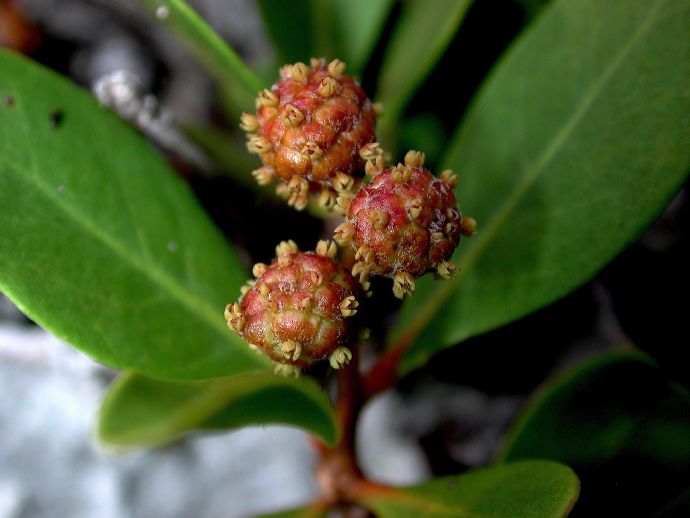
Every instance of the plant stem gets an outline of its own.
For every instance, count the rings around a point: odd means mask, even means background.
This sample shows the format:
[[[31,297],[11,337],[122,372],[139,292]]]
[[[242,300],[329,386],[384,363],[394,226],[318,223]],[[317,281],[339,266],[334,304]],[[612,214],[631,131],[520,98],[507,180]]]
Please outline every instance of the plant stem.
[[[394,386],[399,379],[397,367],[400,359],[409,345],[409,341],[404,340],[397,343],[383,354],[369,371],[362,378],[362,390],[365,401],[384,391]]]
[[[351,503],[353,492],[363,479],[363,475],[357,464],[355,438],[356,425],[363,403],[361,378],[359,372],[359,352],[357,347],[352,349],[353,356],[351,361],[338,372],[338,390],[335,405],[335,412],[341,433],[339,442],[331,449],[316,439],[314,445],[320,457],[316,470],[316,477],[322,493],[322,497],[333,504]]]

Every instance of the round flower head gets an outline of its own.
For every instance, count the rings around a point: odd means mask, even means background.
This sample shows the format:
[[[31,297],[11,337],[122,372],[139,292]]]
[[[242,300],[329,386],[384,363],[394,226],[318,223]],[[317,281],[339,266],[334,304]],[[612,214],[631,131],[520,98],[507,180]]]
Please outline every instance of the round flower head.
[[[365,160],[360,154],[365,146],[375,141],[375,110],[362,89],[352,78],[344,74],[345,64],[337,59],[327,64],[324,60],[312,59],[310,67],[300,62],[280,68],[281,79],[269,89],[260,92],[256,104],[256,114],[243,113],[240,126],[248,133],[248,150],[258,154],[264,165],[252,173],[260,185],[266,185],[276,178],[279,182],[277,192],[288,200],[289,204],[300,210],[306,206],[310,192],[319,192],[318,200],[323,206],[331,207],[335,204],[338,192],[352,190],[359,172],[364,170]],[[370,147],[364,153],[372,154],[377,148]]]
[[[346,221],[336,229],[334,239],[342,244],[350,242],[356,251],[356,261],[351,273],[364,283],[371,273],[394,278],[393,292],[399,298],[414,291],[414,278],[434,270],[440,277],[450,278],[457,267],[448,261],[458,244],[461,234],[473,235],[476,225],[475,219],[462,216],[458,209],[453,189],[459,180],[451,171],[444,171],[438,179],[423,167],[424,154],[416,151],[409,151],[405,158],[405,163],[384,170],[376,175],[370,183],[361,187],[353,197],[340,204],[346,213]]]
[[[358,291],[356,282],[348,271],[334,261],[337,249],[333,241],[319,241],[315,252],[299,252],[293,241],[281,242],[276,248],[277,256],[269,266],[259,262],[252,268],[255,279],[242,288],[240,302],[226,306],[225,315],[229,328],[238,333],[250,344],[280,364],[289,365],[299,368],[308,366],[321,359],[329,358],[331,365],[336,368],[349,361],[351,354],[347,346],[353,330],[352,318],[357,312],[358,302],[356,298]]]

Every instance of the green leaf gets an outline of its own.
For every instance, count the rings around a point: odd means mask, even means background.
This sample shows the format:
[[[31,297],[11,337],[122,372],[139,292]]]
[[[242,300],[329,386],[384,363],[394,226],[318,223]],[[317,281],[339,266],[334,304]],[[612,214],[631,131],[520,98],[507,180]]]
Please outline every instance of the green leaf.
[[[384,113],[379,124],[379,134],[383,136],[384,142],[391,140],[390,135],[395,129],[404,110],[416,90],[429,74],[452,39],[472,0],[437,0],[433,3],[423,0],[408,0],[404,5],[402,14],[393,32],[380,73],[378,90],[376,99],[384,104]]]
[[[337,48],[338,57],[347,63],[349,74],[358,75],[362,73],[375,46],[393,4],[392,0],[330,0],[335,33],[338,35]]]
[[[690,170],[690,134],[686,110],[690,103],[690,0],[600,2],[595,0],[562,0],[554,2],[509,51],[480,92],[444,163],[464,177],[456,193],[464,211],[478,218],[479,235],[461,244],[454,260],[463,270],[458,279],[444,283],[422,278],[404,310],[394,340],[402,345],[414,342],[401,363],[405,373],[426,361],[434,353],[457,342],[517,319],[560,298],[592,277],[643,230],[671,200]]]
[[[333,445],[337,438],[337,426],[328,398],[312,380],[288,378],[263,372],[249,373],[203,381],[161,381],[130,373],[121,376],[109,390],[101,409],[98,431],[99,438],[106,443],[120,447],[162,445],[176,440],[185,432],[196,429],[221,430],[250,425],[274,423],[288,424],[308,430]]]
[[[278,2],[270,0],[257,0],[268,32],[273,41],[280,64],[300,61],[309,64],[310,57],[334,57],[333,39],[329,7],[327,0],[282,0]]]
[[[679,385],[669,382],[649,358],[639,353],[608,353],[578,365],[544,388],[527,407],[509,435],[500,459],[506,461],[534,458],[549,459],[569,464],[581,477],[585,491],[577,509],[585,516],[608,514],[601,509],[603,505],[621,515],[653,516],[653,509],[664,507],[690,484],[690,397]]]
[[[304,62],[308,64],[311,57],[321,57],[329,60],[337,57],[347,63],[350,74],[360,74],[365,65],[392,5],[392,0],[282,0],[278,2],[270,0],[259,0],[258,2],[266,28],[274,43],[279,63]]]
[[[180,36],[200,61],[215,78],[223,89],[223,93],[230,99],[238,111],[253,109],[256,93],[264,87],[263,83],[258,77],[246,64],[199,15],[182,0],[139,0],[154,13],[157,19],[164,23]]]
[[[326,518],[328,515],[328,506],[320,503],[321,502],[316,502],[308,507],[306,507],[274,513],[267,515],[263,515],[259,518]]]
[[[247,274],[187,187],[139,135],[86,93],[52,72],[4,50],[0,53],[0,287],[28,317],[95,359],[116,368],[133,370],[163,378],[205,378],[264,368],[268,362],[252,353],[240,338],[227,330],[223,316],[224,305],[235,298]]]
[[[379,518],[517,518],[553,518],[567,516],[577,499],[579,492],[579,480],[568,467],[553,462],[541,461],[526,461],[469,472],[460,476],[439,478],[418,486],[398,489],[376,486],[362,491],[358,499],[360,503],[372,509]]]

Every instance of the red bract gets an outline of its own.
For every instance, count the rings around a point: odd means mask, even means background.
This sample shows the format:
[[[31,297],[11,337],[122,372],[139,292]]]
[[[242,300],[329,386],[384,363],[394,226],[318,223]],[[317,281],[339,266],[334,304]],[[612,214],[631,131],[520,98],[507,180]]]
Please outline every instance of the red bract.
[[[375,111],[363,90],[352,78],[344,74],[345,64],[337,59],[327,64],[324,60],[312,59],[310,68],[302,62],[284,66],[280,71],[281,79],[269,89],[259,92],[256,115],[246,113],[242,115],[241,127],[249,134],[248,149],[259,155],[264,165],[252,173],[262,186],[276,179],[280,181],[277,192],[288,200],[289,204],[300,210],[306,206],[310,191],[320,191],[319,203],[330,208],[335,204],[338,192],[351,190],[365,165],[360,153],[365,146],[375,141]]]
[[[256,280],[248,283],[242,290],[242,296],[238,304],[229,304],[226,308],[225,315],[229,328],[238,333],[251,345],[262,351],[280,364],[298,367],[305,367],[317,361],[328,357],[332,366],[338,368],[349,361],[351,354],[347,348],[352,332],[352,318],[357,312],[357,284],[348,271],[334,261],[337,249],[333,241],[319,241],[315,252],[299,252],[293,241],[280,243],[276,248],[277,257],[269,266],[258,262],[253,269]],[[283,369],[283,373],[289,373],[290,369]]]
[[[451,277],[456,267],[448,261],[460,241],[461,234],[472,235],[476,226],[474,219],[462,216],[458,209],[453,189],[457,184],[457,177],[450,171],[444,171],[439,179],[423,168],[424,154],[416,151],[409,151],[405,158],[405,163],[384,170],[375,176],[370,184],[361,187],[354,197],[339,204],[347,209],[347,220],[335,230],[335,240],[342,244],[350,242],[356,251],[356,262],[351,273],[363,283],[372,274],[394,278],[393,292],[399,298],[414,291],[414,279],[432,270],[445,279]]]

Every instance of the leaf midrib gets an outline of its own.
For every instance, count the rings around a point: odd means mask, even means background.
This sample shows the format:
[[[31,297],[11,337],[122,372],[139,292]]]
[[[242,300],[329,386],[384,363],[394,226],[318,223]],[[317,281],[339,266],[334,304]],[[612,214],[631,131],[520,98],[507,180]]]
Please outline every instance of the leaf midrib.
[[[87,218],[52,194],[52,190],[42,183],[34,168],[34,173],[30,175],[21,175],[8,163],[4,157],[0,157],[0,161],[6,170],[15,175],[20,181],[25,180],[32,184],[43,197],[48,200],[81,228],[116,254],[134,269],[142,273],[160,287],[162,291],[166,291],[183,306],[220,333],[225,334],[226,330],[219,317],[220,312],[215,310],[207,301],[196,294],[186,289],[153,263],[140,259],[137,255],[132,253],[115,238],[110,237],[103,229],[95,225]],[[24,116],[20,116],[21,120],[24,121]]]
[[[659,0],[650,10],[644,23],[633,33],[627,43],[603,71],[598,80],[591,85],[570,117],[551,140],[538,157],[533,166],[525,169],[525,173],[515,189],[497,211],[495,216],[470,244],[464,257],[462,267],[465,274],[471,269],[495,236],[508,221],[512,212],[532,185],[536,182],[545,168],[556,155],[593,104],[605,86],[622,64],[635,46],[657,21],[657,14],[666,0]],[[426,326],[437,312],[439,308],[455,289],[462,276],[447,280],[437,288],[424,305],[410,321],[408,327],[399,334],[400,342],[406,346],[410,344]]]

